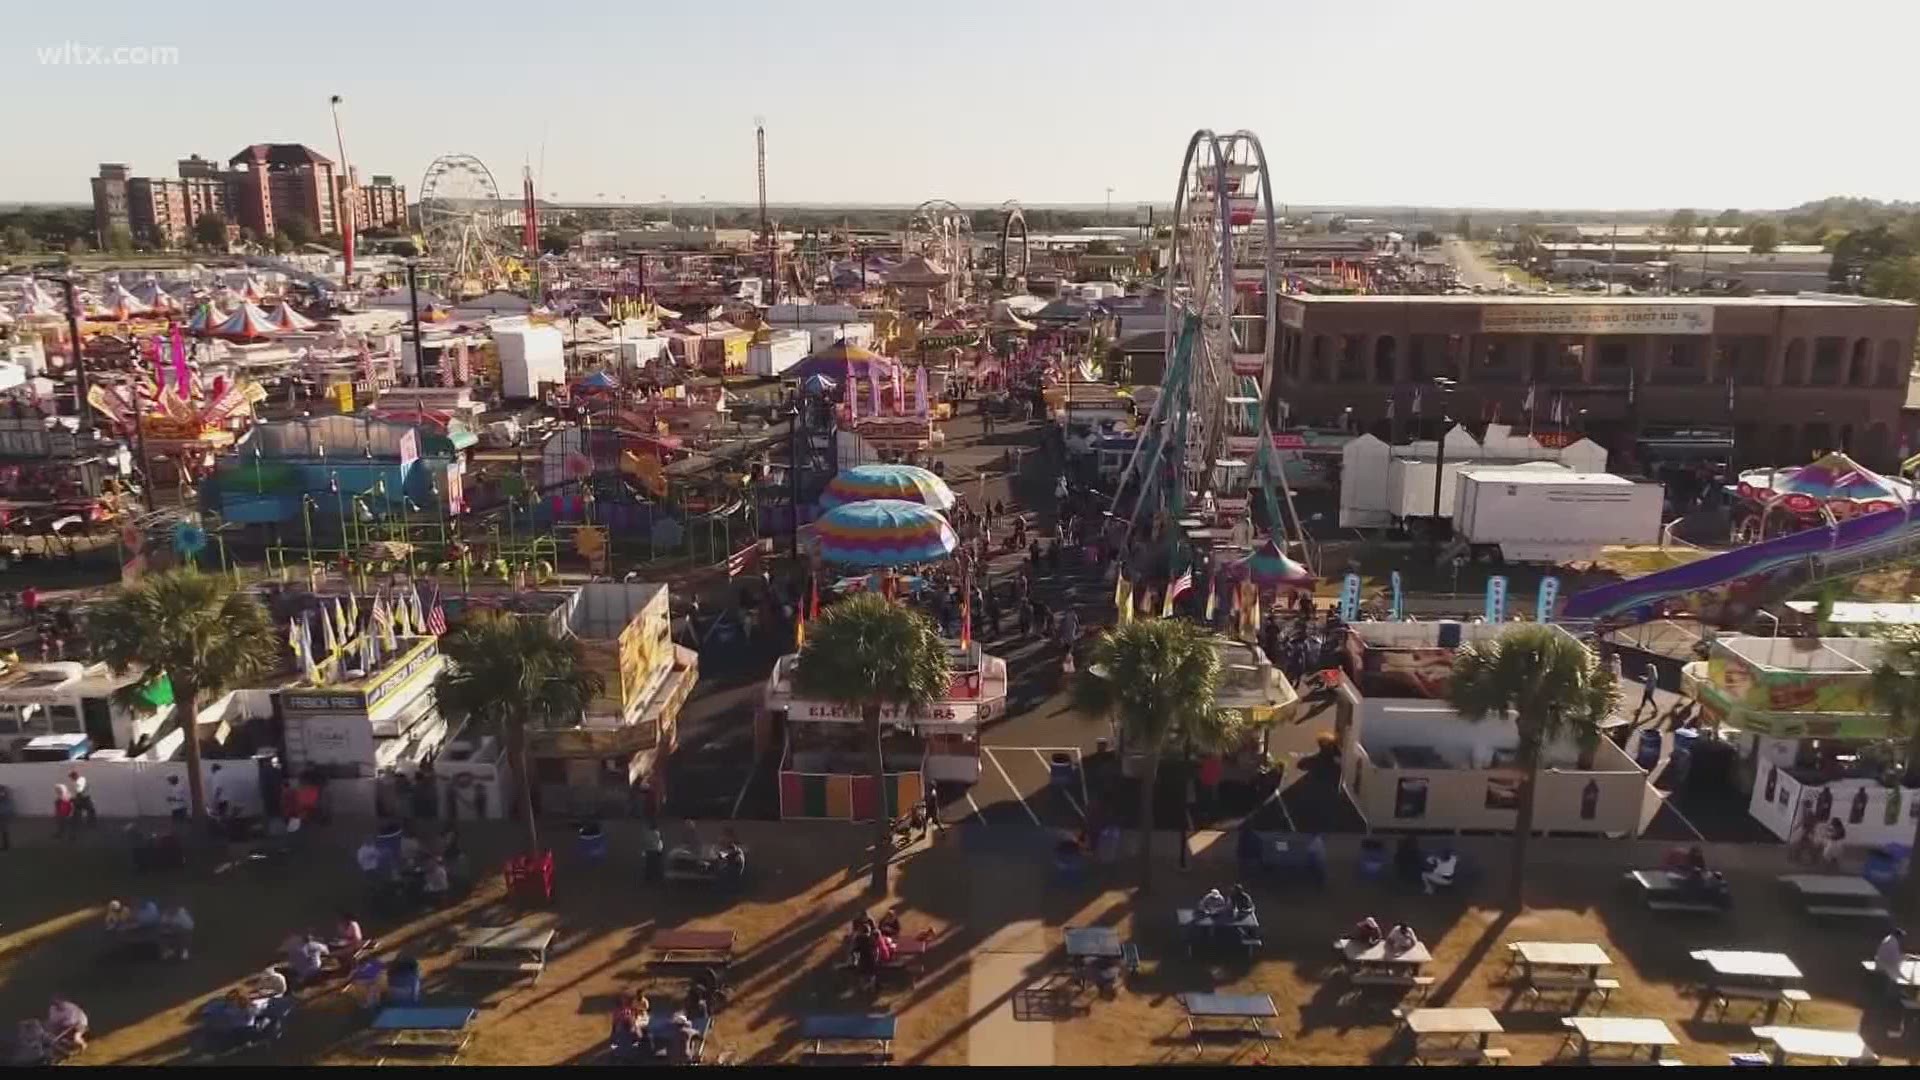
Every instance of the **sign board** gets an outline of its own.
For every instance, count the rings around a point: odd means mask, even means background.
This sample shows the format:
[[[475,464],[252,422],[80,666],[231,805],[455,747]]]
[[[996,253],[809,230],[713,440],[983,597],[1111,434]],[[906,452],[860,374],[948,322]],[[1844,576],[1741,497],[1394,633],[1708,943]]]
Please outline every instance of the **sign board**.
[[[942,700],[924,708],[905,712],[900,705],[883,705],[880,718],[882,723],[895,726],[945,726],[978,724],[991,718],[992,706],[990,702],[963,700]],[[858,723],[862,720],[859,708],[839,703],[793,699],[787,706],[789,720],[799,722],[834,723]]]
[[[351,414],[355,408],[354,388],[352,382],[343,382],[333,385],[333,391],[337,409],[342,415]]]
[[[1481,333],[1533,333],[1577,335],[1654,334],[1705,335],[1713,331],[1714,308],[1707,304],[1565,304],[1489,304],[1481,307]]]
[[[1484,617],[1486,622],[1495,624],[1505,621],[1507,604],[1507,578],[1501,574],[1487,578]]]
[[[418,435],[417,429],[410,429],[402,434],[398,444],[400,468],[403,475],[419,458]]]
[[[1295,329],[1301,329],[1304,323],[1305,305],[1297,300],[1282,298],[1278,304],[1278,315],[1281,325]]]
[[[1137,203],[1135,209],[1133,224],[1138,227],[1150,226],[1153,222],[1154,212],[1153,203]]]

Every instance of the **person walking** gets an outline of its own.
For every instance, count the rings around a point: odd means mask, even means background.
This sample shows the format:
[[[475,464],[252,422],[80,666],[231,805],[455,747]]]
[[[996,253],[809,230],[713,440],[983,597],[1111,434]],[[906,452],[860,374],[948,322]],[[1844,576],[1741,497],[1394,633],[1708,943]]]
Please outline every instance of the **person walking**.
[[[88,778],[82,775],[76,770],[70,770],[69,779],[73,800],[76,823],[91,826],[97,824],[97,811],[90,793]]]
[[[1635,711],[1634,718],[1637,722],[1642,710],[1652,710],[1656,718],[1658,714],[1656,696],[1658,677],[1657,669],[1650,659],[1643,669],[1641,677],[1643,692],[1641,700]]]

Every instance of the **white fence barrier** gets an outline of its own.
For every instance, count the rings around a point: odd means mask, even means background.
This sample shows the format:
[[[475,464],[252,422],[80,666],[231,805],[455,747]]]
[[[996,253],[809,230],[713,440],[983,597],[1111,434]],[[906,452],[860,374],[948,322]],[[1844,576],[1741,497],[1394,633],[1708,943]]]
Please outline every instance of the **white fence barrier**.
[[[117,761],[97,762],[75,761],[0,763],[0,785],[10,789],[15,813],[23,817],[53,817],[56,785],[69,784],[69,774],[76,772],[87,779],[89,795],[99,816],[114,818],[168,816],[167,777],[177,777],[183,794],[188,786],[187,765],[178,761]],[[252,759],[202,763],[203,784],[209,811],[215,805],[216,795],[237,806],[244,815],[258,815],[262,812],[258,765]]]

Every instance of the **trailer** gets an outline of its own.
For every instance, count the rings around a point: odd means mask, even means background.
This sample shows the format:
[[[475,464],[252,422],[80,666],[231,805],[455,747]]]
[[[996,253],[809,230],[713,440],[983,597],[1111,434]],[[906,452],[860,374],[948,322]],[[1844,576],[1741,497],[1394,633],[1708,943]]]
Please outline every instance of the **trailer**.
[[[1468,467],[1459,471],[1454,503],[1453,526],[1457,542],[1467,546],[1476,557],[1494,557],[1506,561],[1560,564],[1597,558],[1608,545],[1653,544],[1659,542],[1664,491],[1660,484],[1636,482],[1607,473],[1574,473],[1556,469]]]

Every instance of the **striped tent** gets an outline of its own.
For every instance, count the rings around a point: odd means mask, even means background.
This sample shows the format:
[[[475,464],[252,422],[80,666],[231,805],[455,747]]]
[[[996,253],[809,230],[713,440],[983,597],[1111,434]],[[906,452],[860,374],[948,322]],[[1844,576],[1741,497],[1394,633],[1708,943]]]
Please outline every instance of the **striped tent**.
[[[312,320],[299,313],[284,297],[272,313],[272,323],[278,330],[285,332],[294,332],[312,330],[318,325]]]
[[[234,341],[258,341],[268,339],[280,332],[269,314],[254,304],[245,302],[215,328],[208,332],[208,336]]]

